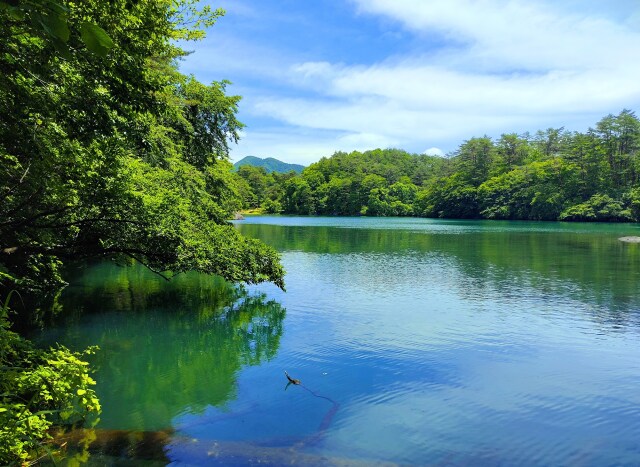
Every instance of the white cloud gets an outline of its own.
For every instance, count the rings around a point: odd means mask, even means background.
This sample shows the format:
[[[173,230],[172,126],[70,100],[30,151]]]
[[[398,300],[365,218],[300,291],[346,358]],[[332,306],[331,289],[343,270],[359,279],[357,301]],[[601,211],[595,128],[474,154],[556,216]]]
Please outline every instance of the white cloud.
[[[269,155],[306,163],[336,151],[395,146],[418,152],[430,144],[448,152],[470,137],[564,126],[571,130],[584,130],[606,114],[626,108],[637,108],[640,103],[640,31],[637,27],[640,5],[628,0],[612,0],[608,2],[570,0],[559,2],[531,0],[351,0],[366,18],[377,16],[392,20],[411,33],[415,41],[427,45],[419,55],[410,48],[375,64],[345,63],[327,59],[296,61],[295,54],[281,55],[269,44],[251,44],[229,38],[220,40],[210,52],[223,68],[259,78],[271,84],[262,87],[252,84],[242,92],[241,115],[278,123],[276,131],[263,127],[249,128],[235,154]],[[224,55],[223,50],[235,50],[239,53]]]
[[[446,155],[445,154],[443,150],[437,147],[431,147],[423,152],[423,154],[428,155],[433,155],[442,157]]]
[[[637,78],[640,74],[640,34],[610,19],[563,12],[545,3],[509,1],[433,0],[429,2],[414,0],[359,0],[361,10],[391,16],[423,36],[435,29],[461,40],[465,45],[441,50],[435,57],[411,57],[368,66],[310,62],[294,65],[290,71],[300,84],[310,80],[322,83],[323,93],[311,98],[289,98],[269,97],[258,100],[253,110],[259,114],[272,116],[292,125],[370,135],[369,140],[396,145],[418,145],[420,141],[430,141],[451,146],[454,139],[459,143],[466,138],[486,133],[498,135],[502,132],[532,130],[542,127],[567,124],[580,127],[607,113],[637,105],[640,98]]]
[[[458,66],[479,69],[522,68],[533,70],[565,69],[619,66],[630,56],[636,56],[640,53],[636,46],[640,34],[623,22],[619,22],[600,11],[590,11],[574,4],[568,9],[565,3],[535,0],[431,0],[427,2],[419,0],[354,0],[361,11],[387,16],[400,22],[406,27],[424,37],[437,33],[444,34],[451,40],[466,45],[461,50],[457,48],[455,55],[445,57]],[[629,13],[638,12],[639,8],[627,6]],[[605,6],[612,10],[617,2],[612,1]]]

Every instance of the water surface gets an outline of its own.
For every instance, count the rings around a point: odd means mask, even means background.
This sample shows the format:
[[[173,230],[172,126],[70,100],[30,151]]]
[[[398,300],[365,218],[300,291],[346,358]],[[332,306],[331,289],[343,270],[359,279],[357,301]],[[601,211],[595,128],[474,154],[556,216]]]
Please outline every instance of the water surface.
[[[360,218],[251,217],[235,224],[243,234],[261,239],[280,250],[286,271],[287,293],[270,284],[240,289],[218,280],[197,275],[182,275],[169,284],[140,268],[121,268],[106,262],[79,273],[63,298],[65,318],[43,337],[76,348],[98,343],[102,349],[95,357],[97,389],[105,410],[97,427],[114,438],[122,430],[164,433],[161,463],[180,465],[268,463],[335,464],[379,463],[422,464],[632,465],[640,463],[640,345],[640,246],[617,241],[622,235],[640,235],[637,225],[627,225]],[[286,387],[285,369],[305,385]]]

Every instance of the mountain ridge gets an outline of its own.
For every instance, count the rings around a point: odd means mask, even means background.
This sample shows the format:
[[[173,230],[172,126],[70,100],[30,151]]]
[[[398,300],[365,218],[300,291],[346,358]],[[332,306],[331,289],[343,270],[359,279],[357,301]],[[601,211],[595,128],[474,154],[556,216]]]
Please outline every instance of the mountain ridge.
[[[305,167],[304,165],[298,164],[290,164],[271,157],[261,158],[254,156],[247,156],[234,163],[234,171],[237,171],[241,166],[248,165],[259,167],[264,167],[267,173],[275,172],[284,173],[288,172],[292,170],[300,174]]]

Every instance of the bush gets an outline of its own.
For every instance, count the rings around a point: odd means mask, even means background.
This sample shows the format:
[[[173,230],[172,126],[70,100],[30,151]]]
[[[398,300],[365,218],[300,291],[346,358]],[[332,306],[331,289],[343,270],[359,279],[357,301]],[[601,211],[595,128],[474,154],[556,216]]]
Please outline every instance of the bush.
[[[36,349],[30,341],[9,330],[7,315],[8,310],[6,305],[0,309],[0,465],[20,464],[42,449],[44,441],[49,438],[48,431],[53,425],[72,425],[84,422],[89,414],[100,412],[100,405],[95,393],[91,388],[95,383],[88,373],[88,363],[82,360],[85,356],[94,352],[96,348],[90,348],[81,353],[73,352],[61,346],[47,350]]]
[[[570,207],[564,210],[559,216],[559,220],[564,221],[589,221],[612,222],[626,222],[633,221],[633,217],[630,209],[625,209],[620,201],[618,201],[605,194],[595,194],[588,201]]]

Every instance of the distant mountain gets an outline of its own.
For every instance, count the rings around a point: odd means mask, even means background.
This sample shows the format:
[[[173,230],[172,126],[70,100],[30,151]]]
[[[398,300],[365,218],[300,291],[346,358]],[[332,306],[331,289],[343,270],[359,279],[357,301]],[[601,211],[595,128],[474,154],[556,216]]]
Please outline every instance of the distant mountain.
[[[238,171],[238,168],[244,165],[249,165],[259,167],[264,167],[268,173],[275,172],[285,173],[292,170],[300,174],[305,167],[303,165],[286,163],[271,157],[263,159],[258,157],[251,156],[247,156],[234,164],[234,170]]]

